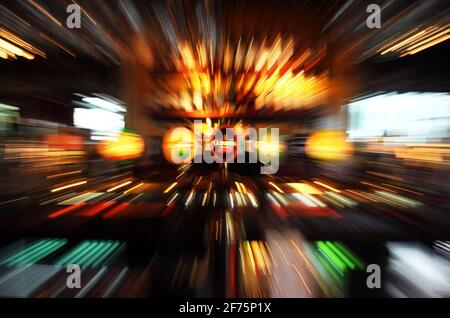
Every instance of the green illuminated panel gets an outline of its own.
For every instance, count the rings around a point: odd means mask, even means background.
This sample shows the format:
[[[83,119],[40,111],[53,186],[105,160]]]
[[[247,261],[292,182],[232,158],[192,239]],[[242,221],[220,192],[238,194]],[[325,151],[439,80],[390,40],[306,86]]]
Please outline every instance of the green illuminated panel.
[[[65,255],[59,260],[56,263],[56,265],[65,266],[69,264],[76,264],[87,267],[92,265],[93,267],[101,265],[103,261],[121,246],[120,242],[114,241],[92,241],[88,240],[81,243],[76,247]]]
[[[33,264],[41,260],[57,250],[66,244],[68,240],[62,239],[44,239],[46,240],[41,240],[24,249],[4,260],[0,262],[0,265],[16,266]]]

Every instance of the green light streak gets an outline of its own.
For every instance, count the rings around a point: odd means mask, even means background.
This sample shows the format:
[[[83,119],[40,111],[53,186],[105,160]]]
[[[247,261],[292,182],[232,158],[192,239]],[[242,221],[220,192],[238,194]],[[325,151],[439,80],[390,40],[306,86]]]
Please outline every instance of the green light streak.
[[[351,251],[342,244],[338,242],[334,242],[335,246],[351,260],[360,270],[364,270],[365,266],[366,267],[364,262],[361,260]]]
[[[96,241],[96,242],[93,243],[93,248],[90,249],[89,253],[85,255],[82,259],[79,260],[79,263],[84,266],[89,266],[92,262],[92,258],[96,258],[96,256],[95,255],[104,248],[104,244],[106,243]]]
[[[116,250],[119,245],[119,243],[118,242],[114,242],[114,243],[110,245],[109,249],[103,254],[103,256],[98,259],[93,265],[94,267],[99,265],[103,261],[110,255],[112,254],[112,252]]]
[[[106,242],[102,243],[103,245],[102,249],[99,251],[98,252],[94,259],[91,259],[89,263],[86,265],[91,266],[97,266],[101,261],[104,257],[104,255],[108,255],[112,247],[113,243],[109,242]]]
[[[114,250],[116,250],[120,243],[116,241],[92,241],[88,240],[81,243],[71,251],[63,257],[56,263],[57,265],[78,264],[85,267],[92,266],[97,266],[101,264]]]
[[[325,266],[325,267],[328,271],[339,283],[343,283],[343,279],[342,274],[338,272],[336,268],[332,265],[331,264],[328,259],[327,259],[322,255],[320,251],[318,252],[315,253],[315,254],[317,258],[321,263],[321,264]]]
[[[341,261],[341,260],[324,242],[320,241],[319,240],[316,244],[320,251],[322,251],[326,256],[329,259],[336,265],[341,272],[343,272],[345,271],[347,267],[345,263]]]
[[[356,268],[355,264],[348,258],[332,243],[328,241],[325,244],[333,250],[333,252],[339,256],[345,264],[353,270]]]
[[[74,258],[71,262],[71,263],[83,265],[86,259],[88,259],[99,247],[99,243],[95,241],[91,241],[93,242],[89,242],[89,243],[85,249],[80,253],[79,254],[74,256]]]
[[[5,263],[8,265],[19,265],[23,262],[28,260],[33,257],[36,253],[40,253],[43,249],[45,251],[48,247],[54,245],[53,241],[47,241],[46,243],[41,245],[37,248],[36,248],[29,250],[21,256],[19,257],[13,257],[15,258],[11,260]]]
[[[2,265],[8,262],[14,261],[16,259],[28,253],[34,249],[34,248],[38,248],[40,246],[44,244],[46,244],[50,241],[47,239],[43,240],[41,240],[37,242],[32,244],[24,249],[18,253],[13,255],[6,259],[1,262],[0,261],[0,265]]]
[[[49,240],[44,244],[39,245],[37,248],[35,247],[27,253],[23,254],[19,257],[15,257],[10,260],[5,264],[14,266],[22,265],[33,264],[41,260],[55,251],[67,243],[67,240],[53,239],[54,240]]]
[[[44,258],[56,250],[61,246],[65,244],[57,241],[48,245],[44,248],[40,248],[40,250],[35,251],[29,255],[25,256],[15,262],[21,264],[19,265],[29,264],[33,264],[43,258]]]
[[[67,260],[71,259],[75,255],[77,254],[79,250],[84,249],[87,244],[89,244],[90,241],[85,241],[77,246],[76,248],[71,251],[69,251],[66,255],[61,258],[56,263],[56,265],[64,265],[71,264],[71,262],[67,262]]]

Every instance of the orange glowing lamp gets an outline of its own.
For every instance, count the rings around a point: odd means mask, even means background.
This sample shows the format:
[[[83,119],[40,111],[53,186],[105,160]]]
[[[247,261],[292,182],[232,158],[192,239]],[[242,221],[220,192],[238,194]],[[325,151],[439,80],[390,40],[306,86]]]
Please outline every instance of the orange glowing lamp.
[[[348,158],[353,154],[354,148],[352,143],[347,141],[347,137],[345,133],[340,131],[326,130],[316,132],[310,135],[306,141],[305,150],[308,156],[317,159],[334,161],[344,160]]]
[[[144,151],[145,146],[144,141],[142,137],[136,134],[127,132],[121,132],[117,138],[113,140],[109,140],[105,141],[98,146],[98,150],[100,154],[105,158],[111,160],[124,160],[133,159],[139,157]]]

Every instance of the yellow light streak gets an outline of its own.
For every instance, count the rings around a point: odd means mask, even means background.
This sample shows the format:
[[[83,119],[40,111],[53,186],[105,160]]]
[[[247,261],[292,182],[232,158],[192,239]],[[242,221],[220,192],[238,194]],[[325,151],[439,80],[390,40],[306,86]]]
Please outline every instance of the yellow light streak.
[[[145,184],[143,183],[139,183],[139,184],[125,191],[124,190],[124,194],[126,194],[132,191],[133,190],[134,190],[142,186],[143,185]]]
[[[115,190],[125,186],[131,183],[132,182],[131,180],[126,182],[125,182],[114,187],[107,190],[107,192],[111,192]]]
[[[341,191],[326,184],[318,181],[314,181],[314,183],[315,183],[322,186],[323,187],[328,189],[337,193],[340,193]]]
[[[269,182],[270,186],[271,185],[276,189],[277,189],[278,192],[283,193],[285,192],[282,190],[282,189],[272,182]]]
[[[177,185],[177,182],[172,183],[167,189],[164,189],[166,190],[162,193],[167,193],[173,188]]]
[[[56,192],[69,188],[84,184],[88,183],[86,182],[88,181],[82,181],[78,182],[64,186],[56,188],[51,190],[51,192]]]

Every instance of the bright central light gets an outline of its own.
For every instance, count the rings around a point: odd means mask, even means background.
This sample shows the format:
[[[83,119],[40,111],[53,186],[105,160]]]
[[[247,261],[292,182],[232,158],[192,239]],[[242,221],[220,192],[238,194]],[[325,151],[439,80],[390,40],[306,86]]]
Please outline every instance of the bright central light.
[[[94,97],[84,97],[82,100],[85,102],[104,109],[109,111],[118,112],[126,112],[125,108],[119,105],[100,98]]]
[[[97,109],[74,108],[74,125],[81,128],[90,129],[94,131],[114,132],[123,130],[125,125],[123,115],[118,114],[104,110]]]

